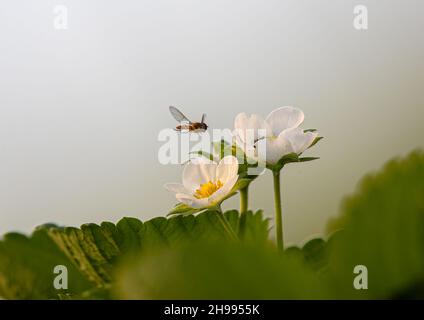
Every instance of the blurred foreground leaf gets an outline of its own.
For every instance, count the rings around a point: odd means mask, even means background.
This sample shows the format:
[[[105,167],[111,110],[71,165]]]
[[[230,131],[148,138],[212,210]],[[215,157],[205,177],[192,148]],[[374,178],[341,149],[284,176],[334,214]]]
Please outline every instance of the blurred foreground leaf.
[[[125,265],[119,272],[118,282],[115,293],[118,298],[131,299],[313,299],[328,298],[330,294],[324,282],[320,281],[315,273],[307,268],[299,261],[288,255],[280,254],[276,250],[266,247],[250,246],[235,242],[223,242],[219,241],[215,243],[199,243],[173,250],[164,250],[160,252],[151,252]]]
[[[307,266],[321,275],[328,272],[329,257],[333,247],[334,242],[338,241],[339,237],[342,232],[340,231],[332,234],[325,240],[321,238],[314,238],[306,242],[302,247],[298,247],[294,246],[287,248],[285,251],[286,254],[291,256],[296,257],[304,262],[306,266]]]
[[[424,279],[424,152],[417,151],[412,153],[406,158],[393,160],[387,163],[382,170],[375,174],[367,176],[362,180],[358,191],[344,202],[342,215],[336,224],[334,220],[332,225],[344,229],[337,240],[331,253],[329,275],[341,298],[388,298],[393,297],[406,291],[417,283],[422,283]],[[357,265],[365,265],[368,270],[368,290],[355,290],[353,286],[353,280],[357,275],[352,272]]]
[[[0,242],[0,296],[9,299],[38,299],[57,298],[59,294],[78,293],[85,291],[92,286],[73,265],[63,252],[62,253],[55,244],[49,237],[45,229],[42,228],[37,230],[29,237],[16,233],[8,233]],[[68,271],[68,290],[56,290],[53,285],[54,278],[58,275],[53,273],[55,265],[63,265],[67,267]]]
[[[5,234],[4,240],[0,242],[0,296],[7,298],[35,298],[42,299],[58,297],[64,299],[103,298],[108,296],[108,288],[113,281],[114,265],[126,254],[138,253],[148,250],[159,250],[163,248],[175,248],[184,244],[201,241],[214,241],[227,238],[227,234],[223,228],[215,212],[208,211],[195,216],[178,216],[167,219],[160,217],[144,222],[134,218],[123,218],[116,225],[109,222],[104,222],[99,225],[93,224],[85,224],[80,228],[45,225],[38,228],[30,238],[16,233]],[[268,221],[262,217],[262,211],[257,213],[247,212],[245,217],[246,221],[246,238],[259,244],[267,242],[268,230]],[[53,280],[55,276],[53,267],[60,264],[67,266],[69,273],[69,290],[60,291],[53,289]],[[238,232],[239,220],[239,215],[237,211],[227,211],[225,215],[234,229]]]
[[[54,276],[53,267],[59,264],[65,264],[72,272],[68,282],[76,287],[66,292],[62,292],[61,297],[94,297],[100,292],[99,297],[105,297],[104,291],[113,281],[113,269],[117,261],[126,254],[135,253],[163,248],[174,248],[184,244],[200,241],[214,241],[228,237],[217,216],[216,212],[208,211],[195,216],[178,216],[167,219],[160,217],[144,222],[134,218],[123,218],[116,225],[109,222],[104,222],[99,225],[93,224],[85,224],[79,228],[48,225],[42,226],[29,238],[19,234],[7,234],[0,244],[0,295],[9,298],[45,298],[56,297],[57,293],[52,286]],[[256,213],[246,212],[246,238],[257,243],[266,243],[268,233],[268,223],[260,211]],[[238,232],[239,220],[239,215],[237,211],[227,211],[225,215],[234,229]],[[90,286],[101,289],[93,291]]]

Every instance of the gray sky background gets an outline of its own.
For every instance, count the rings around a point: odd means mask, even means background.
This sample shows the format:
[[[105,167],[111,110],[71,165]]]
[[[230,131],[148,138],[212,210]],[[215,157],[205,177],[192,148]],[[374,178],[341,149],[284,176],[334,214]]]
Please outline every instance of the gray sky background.
[[[292,105],[303,109],[306,116],[304,127],[317,128],[326,139],[307,153],[322,159],[307,164],[287,166],[283,174],[283,208],[286,242],[297,242],[322,232],[329,217],[336,214],[343,196],[353,191],[357,182],[364,173],[378,168],[388,159],[424,145],[424,92],[424,44],[422,39],[424,2],[420,0],[352,1],[323,0],[211,1],[123,1],[77,0],[57,1],[3,0],[0,4],[0,233],[15,230],[28,232],[36,225],[48,222],[70,225],[79,225],[86,222],[117,221],[123,216],[134,216],[143,219],[165,214],[176,201],[162,187],[165,182],[180,181],[180,166],[161,166],[157,160],[159,130],[175,125],[167,110],[169,105],[177,105],[188,115],[196,119],[205,111],[213,128],[232,128],[235,115],[241,111],[266,115],[277,106]],[[268,174],[259,178],[251,188],[251,207],[264,209],[268,216],[273,216],[272,177]],[[353,6],[364,3],[369,9],[369,31],[358,31],[353,28]],[[53,27],[53,7],[61,3],[68,7],[68,30],[57,31]],[[239,199],[231,199],[224,207],[237,207]]]

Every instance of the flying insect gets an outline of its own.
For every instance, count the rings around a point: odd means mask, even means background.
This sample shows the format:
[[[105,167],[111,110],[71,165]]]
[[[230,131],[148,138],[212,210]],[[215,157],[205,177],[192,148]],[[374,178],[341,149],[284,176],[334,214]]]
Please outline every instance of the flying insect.
[[[172,115],[180,124],[176,126],[175,130],[181,132],[194,132],[199,133],[204,132],[208,129],[208,125],[205,122],[206,118],[206,114],[202,114],[201,122],[194,122],[190,121],[178,108],[171,106],[169,108],[170,112]]]

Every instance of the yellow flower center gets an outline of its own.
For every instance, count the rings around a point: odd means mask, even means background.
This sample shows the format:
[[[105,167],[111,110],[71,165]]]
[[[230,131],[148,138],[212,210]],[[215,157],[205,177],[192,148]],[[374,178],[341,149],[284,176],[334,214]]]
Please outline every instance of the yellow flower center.
[[[201,184],[199,188],[197,189],[196,190],[194,196],[195,197],[198,199],[206,198],[210,196],[218,190],[223,186],[223,184],[219,179],[218,181],[214,183],[215,182],[210,181],[204,184]]]

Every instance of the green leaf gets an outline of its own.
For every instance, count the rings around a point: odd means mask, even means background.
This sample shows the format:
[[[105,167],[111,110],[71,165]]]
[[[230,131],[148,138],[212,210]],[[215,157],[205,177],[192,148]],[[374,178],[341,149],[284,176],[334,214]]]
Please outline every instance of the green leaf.
[[[289,255],[297,257],[304,261],[307,266],[320,274],[326,273],[328,268],[330,251],[332,251],[334,240],[339,238],[339,232],[335,232],[326,240],[319,238],[314,238],[308,241],[300,248],[295,246],[285,249],[285,253]]]
[[[300,159],[299,157],[299,162],[306,162],[316,160],[321,158],[317,157],[301,157]]]
[[[72,294],[68,293],[64,294],[59,294],[58,297],[59,300],[104,300],[111,299],[113,298],[111,294],[111,286],[107,285],[108,286],[99,287],[95,287],[91,289],[82,292],[78,294]]]
[[[261,245],[268,243],[269,229],[269,219],[264,218],[263,211],[259,210],[255,212],[250,211],[250,210],[241,215],[239,213],[237,210],[229,210],[224,213],[227,220],[233,229],[243,242],[248,243],[253,243]],[[243,219],[244,229],[243,235],[240,228],[240,227]]]
[[[324,138],[325,137],[319,136],[318,137],[317,136],[309,147],[308,149],[312,147],[318,143],[318,142]]]
[[[180,203],[176,205],[175,206],[167,215],[167,216],[178,215],[188,215],[197,213],[201,211],[203,211],[206,209],[197,209],[190,207],[185,204],[181,203]]]
[[[262,210],[258,210],[255,214],[251,211],[247,211],[240,219],[244,219],[243,224],[244,222],[244,230],[242,235],[239,229],[240,221],[237,228],[240,237],[241,237],[244,242],[258,244],[267,243],[269,234],[269,219],[264,218]]]
[[[232,189],[232,192],[236,192],[237,191],[245,188],[249,186],[249,185],[253,180],[254,179],[247,178],[243,178],[238,180]]]
[[[60,295],[73,294],[77,294],[89,289],[92,286],[74,266],[64,253],[60,251],[58,247],[47,234],[46,229],[42,227],[38,229],[29,237],[16,233],[7,233],[0,242],[0,296],[7,299],[49,299],[56,298]],[[56,290],[53,285],[54,278],[58,275],[53,272],[56,265],[62,265],[67,267],[68,271],[68,290]]]
[[[417,150],[404,159],[395,159],[386,164],[383,169],[375,174],[367,176],[363,179],[356,193],[344,201],[342,213],[338,224],[333,221],[333,226],[337,224],[337,229],[344,229],[335,241],[330,257],[329,271],[330,279],[342,298],[375,298],[380,299],[389,298],[400,295],[415,284],[423,281],[424,277],[424,153]],[[366,266],[368,271],[368,290],[354,290],[353,281],[357,275],[352,272],[357,265]]]
[[[328,266],[327,245],[326,241],[320,238],[316,238],[307,242],[302,248],[302,252],[304,256],[306,263],[311,266],[315,270],[321,270]]]
[[[173,250],[164,250],[160,252],[147,253],[121,268],[115,293],[119,298],[130,299],[313,299],[326,298],[330,296],[329,290],[323,282],[300,262],[287,255],[282,255],[270,248],[244,244],[235,242],[226,242],[218,241],[214,243],[196,243]]]
[[[115,265],[123,257],[128,254],[167,247],[174,248],[188,243],[200,241],[213,241],[221,239],[228,239],[228,235],[222,225],[218,217],[218,213],[214,211],[206,211],[195,216],[191,215],[181,215],[169,218],[157,217],[143,223],[139,220],[134,218],[124,218],[115,225],[106,221],[100,225],[92,224],[83,225],[80,229],[51,227],[47,228],[48,234],[84,275],[100,288],[113,282],[113,270]],[[247,227],[250,233],[250,237],[254,237],[259,244],[265,242],[268,230],[268,222],[262,218],[262,212],[253,213],[249,212],[247,216]],[[239,213],[235,210],[224,213],[236,232],[239,224]]]
[[[298,162],[304,162],[311,161],[319,159],[319,157],[300,157],[299,158],[300,154],[299,155],[295,153],[291,153],[282,157],[276,164],[272,165],[267,165],[267,168],[273,171],[279,172],[286,164]],[[311,147],[319,141],[323,137],[317,137],[311,145],[310,147]]]
[[[286,164],[294,162],[299,162],[299,156],[295,153],[291,153],[284,156],[274,165],[267,165],[267,168],[274,171],[280,171]]]

